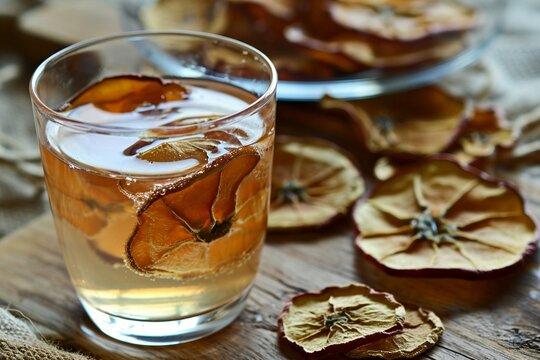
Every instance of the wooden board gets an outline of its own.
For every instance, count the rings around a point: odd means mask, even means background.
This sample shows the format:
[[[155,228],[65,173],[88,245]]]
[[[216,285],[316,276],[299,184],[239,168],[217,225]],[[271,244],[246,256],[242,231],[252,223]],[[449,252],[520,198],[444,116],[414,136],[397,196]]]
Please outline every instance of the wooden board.
[[[155,348],[126,345],[110,339],[100,333],[85,316],[72,288],[58,248],[50,215],[46,215],[0,241],[0,301],[21,311],[49,334],[57,334],[55,340],[103,359],[298,359],[302,357],[278,345],[276,333],[276,320],[285,302],[295,293],[306,290],[313,291],[329,285],[364,282],[378,289],[394,293],[399,299],[420,304],[437,312],[443,319],[446,329],[441,341],[423,357],[433,359],[536,359],[540,357],[540,270],[538,253],[518,272],[496,280],[472,281],[449,279],[419,279],[397,278],[386,275],[355,253],[351,225],[345,222],[327,231],[308,232],[289,235],[270,236],[264,250],[261,268],[245,311],[231,326],[210,337],[183,345]]]

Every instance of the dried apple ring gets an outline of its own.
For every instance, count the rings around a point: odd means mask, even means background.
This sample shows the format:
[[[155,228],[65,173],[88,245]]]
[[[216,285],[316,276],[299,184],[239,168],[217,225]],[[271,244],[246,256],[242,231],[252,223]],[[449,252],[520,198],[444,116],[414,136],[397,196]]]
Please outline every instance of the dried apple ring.
[[[397,302],[391,294],[381,292],[377,292],[365,285],[359,284],[353,284],[345,287],[329,287],[324,289],[319,293],[304,293],[296,296],[287,304],[278,320],[278,330],[282,339],[310,356],[317,356],[334,353],[342,353],[356,348],[361,345],[392,334],[401,331],[405,316],[405,308]]]
[[[344,62],[340,58],[345,58],[369,68],[397,68],[411,66],[416,66],[438,60],[448,58],[460,52],[465,46],[463,39],[459,38],[442,41],[433,41],[411,45],[406,43],[375,41],[360,36],[347,34],[339,35],[329,39],[320,39],[313,35],[301,26],[295,24],[287,27],[284,31],[285,38],[291,43],[303,48],[308,49],[315,54],[326,54],[326,58],[334,58],[333,63]]]
[[[271,202],[268,223],[269,230],[284,230],[324,226],[340,215],[346,214],[353,203],[364,191],[364,183],[359,171],[344,151],[333,144],[319,139],[306,137],[302,138],[286,136],[278,136],[276,140],[272,176]]]
[[[355,359],[374,358],[392,359],[413,358],[420,355],[433,346],[434,346],[444,331],[443,323],[435,313],[423,309],[417,306],[405,304],[406,313],[402,331],[393,335],[366,344],[346,353],[347,357]]]
[[[341,109],[349,115],[365,145],[370,152],[381,154],[393,157],[416,158],[441,152],[448,148],[453,144],[465,125],[469,115],[469,104],[463,99],[454,97],[437,86],[430,86],[414,90],[370,99],[354,101],[348,101],[326,98],[322,100],[322,107],[330,109]]]
[[[404,169],[389,179],[376,185],[371,194],[356,205],[353,212],[353,217],[359,231],[356,241],[357,248],[364,254],[389,273],[402,276],[481,278],[505,273],[521,264],[526,256],[535,250],[538,233],[535,222],[526,212],[523,198],[518,191],[502,181],[496,179],[474,168],[462,165],[448,158],[434,158]]]
[[[477,108],[464,130],[459,139],[459,149],[453,152],[461,163],[471,163],[480,158],[486,158],[495,154],[497,149],[512,147],[517,139],[517,135],[509,125],[505,123],[504,118],[500,110],[492,107],[486,108]]]
[[[492,107],[486,108],[476,108],[470,120],[466,124],[457,141],[457,145],[448,152],[453,155],[460,164],[469,164],[483,169],[489,162],[491,157],[513,146],[517,138],[515,131],[505,123],[504,118],[500,110]],[[399,168],[408,165],[401,161],[393,160],[387,157],[381,157],[376,162],[374,168],[375,177],[380,180],[386,180],[396,172]]]
[[[452,32],[461,32],[473,29],[479,23],[479,18],[474,8],[454,0],[332,0],[329,5],[328,10],[333,21],[347,29],[369,34],[385,39],[408,42],[413,41],[440,34]]]
[[[100,109],[111,112],[118,113],[132,112],[141,106],[149,104],[156,105],[165,102],[180,100],[184,100],[189,94],[188,89],[172,81],[168,81],[153,77],[131,75],[133,76],[124,76],[110,77],[98,82],[87,88],[62,108],[61,111],[67,111],[89,103]]]
[[[264,224],[259,223],[258,217],[248,218],[247,213],[261,210],[253,207],[266,202],[264,191],[253,191],[248,199],[237,205],[237,190],[246,176],[251,173],[261,158],[256,151],[248,147],[234,149],[174,184],[155,192],[138,212],[138,223],[126,246],[126,263],[133,270],[141,274],[181,279],[196,276],[213,271],[221,265],[234,260],[250,249],[255,244],[245,239],[246,233],[260,231],[264,231]],[[239,216],[246,219],[239,221]]]
[[[295,14],[295,4],[294,0],[275,0],[271,1],[261,0],[228,0],[228,2],[233,4],[237,3],[245,6],[252,5],[257,5],[261,6],[264,10],[273,16],[278,18],[285,19],[292,19]]]

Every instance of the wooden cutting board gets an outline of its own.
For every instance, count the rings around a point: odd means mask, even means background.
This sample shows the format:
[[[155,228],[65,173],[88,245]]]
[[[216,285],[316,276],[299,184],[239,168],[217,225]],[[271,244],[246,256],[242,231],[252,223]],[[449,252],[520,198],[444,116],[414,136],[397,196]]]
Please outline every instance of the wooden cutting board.
[[[496,280],[472,281],[445,279],[412,279],[387,276],[355,253],[350,223],[345,222],[328,231],[306,232],[289,235],[270,236],[265,247],[261,267],[246,309],[232,325],[210,337],[183,345],[156,348],[127,345],[108,338],[100,333],[89,321],[78,302],[65,269],[57,243],[50,214],[46,214],[30,224],[0,241],[0,302],[19,310],[47,334],[57,333],[61,344],[104,359],[301,359],[302,357],[278,345],[276,333],[276,321],[284,304],[292,295],[305,290],[314,291],[330,285],[364,282],[378,289],[392,292],[400,300],[418,303],[434,311],[443,319],[446,329],[441,341],[423,357],[430,359],[538,359],[540,355],[540,269],[538,252],[519,272]]]

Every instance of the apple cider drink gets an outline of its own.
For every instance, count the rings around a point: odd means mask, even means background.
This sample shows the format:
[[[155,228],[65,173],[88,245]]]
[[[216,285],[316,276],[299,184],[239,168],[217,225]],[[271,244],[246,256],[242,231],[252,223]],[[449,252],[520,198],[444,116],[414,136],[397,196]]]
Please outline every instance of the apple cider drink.
[[[144,124],[148,127],[138,137],[82,132],[50,122],[46,129],[47,143],[41,147],[50,201],[68,269],[82,302],[109,314],[139,320],[171,320],[202,314],[238,299],[254,280],[265,233],[273,136],[271,122],[241,120],[208,131],[189,134],[189,130],[242,110],[254,100],[252,95],[233,86],[203,81],[171,80],[149,77],[119,76],[105,79],[88,87],[60,109],[65,116],[85,122],[139,128]]]
[[[58,238],[68,271],[82,307],[97,328],[114,339],[134,344],[159,346],[187,342],[209,335],[228,325],[242,312],[256,274],[266,230],[274,136],[277,76],[275,68],[265,55],[248,45],[219,35],[181,31],[151,32],[142,31],[115,35],[76,44],[53,55],[38,67],[30,81],[30,92],[50,203]],[[84,332],[93,330],[84,324]]]

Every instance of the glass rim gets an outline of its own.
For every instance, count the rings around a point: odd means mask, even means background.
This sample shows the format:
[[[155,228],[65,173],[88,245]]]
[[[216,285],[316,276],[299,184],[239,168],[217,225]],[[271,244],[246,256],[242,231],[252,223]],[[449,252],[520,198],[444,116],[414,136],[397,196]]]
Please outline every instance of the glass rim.
[[[148,129],[88,123],[65,115],[49,107],[40,97],[37,92],[38,85],[49,64],[85,48],[115,40],[138,38],[142,37],[146,38],[164,36],[179,36],[209,40],[215,40],[232,45],[250,52],[258,57],[269,69],[269,84],[263,94],[257,96],[256,100],[246,105],[243,109],[200,124],[184,124],[172,126],[162,125],[154,129],[180,130],[184,129],[201,130],[201,128],[212,128],[235,120],[247,117],[255,113],[265,106],[269,101],[275,97],[278,80],[277,72],[271,60],[262,52],[253,46],[232,38],[216,34],[197,31],[183,30],[151,31],[145,30],[141,31],[129,31],[85,40],[69,46],[51,55],[40,64],[33,73],[29,85],[30,96],[33,104],[53,121],[61,125],[81,130],[92,131],[104,134],[111,133],[123,133],[134,134]],[[192,133],[188,130],[187,134]]]

